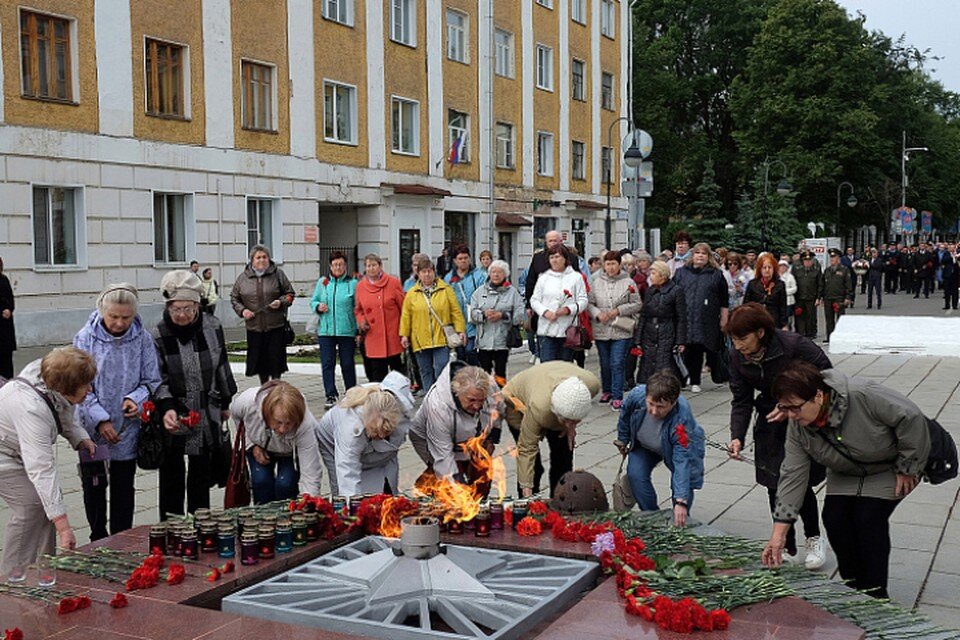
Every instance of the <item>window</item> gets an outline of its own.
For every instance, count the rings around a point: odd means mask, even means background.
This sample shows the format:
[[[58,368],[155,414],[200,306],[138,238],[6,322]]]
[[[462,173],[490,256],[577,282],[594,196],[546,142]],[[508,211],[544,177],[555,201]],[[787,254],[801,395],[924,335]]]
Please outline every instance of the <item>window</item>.
[[[601,78],[601,107],[608,110],[614,110],[614,82],[613,75],[609,73],[603,72]]]
[[[534,228],[533,232],[534,244],[534,251],[538,251],[546,248],[545,241],[545,237],[548,232],[558,228],[558,221],[557,217],[538,216],[534,216]]]
[[[514,154],[514,129],[513,125],[500,122],[496,122],[496,167],[501,168],[512,169],[515,167]]]
[[[585,143],[578,141],[572,141],[572,179],[577,180],[585,180]]]
[[[612,168],[612,148],[604,146],[601,150],[601,174],[604,184],[608,184],[612,182],[612,176],[611,172]]]
[[[67,19],[21,10],[20,17],[22,94],[29,97],[55,100],[74,101],[73,75],[74,71],[73,66],[71,35],[72,22]]]
[[[496,28],[495,33],[495,54],[496,58],[495,71],[497,75],[510,78],[514,78],[514,49],[513,34]]]
[[[333,82],[324,81],[324,134],[325,140],[333,142],[353,144],[357,144],[356,108],[356,88],[354,87]]]
[[[616,30],[616,8],[613,0],[602,0],[601,5],[601,34],[610,38],[615,38]]]
[[[154,257],[155,263],[185,263],[187,252],[187,234],[186,195],[154,193]]]
[[[572,20],[578,23],[586,25],[587,21],[587,17],[586,0],[571,0],[570,10]]]
[[[551,48],[543,45],[537,44],[537,87],[541,89],[553,91],[553,62],[552,58],[553,52]]]
[[[261,244],[267,247],[276,262],[280,261],[276,254],[279,247],[274,247],[274,200],[251,198],[247,200],[247,247],[248,253],[256,244]]]
[[[83,227],[79,211],[80,189],[54,187],[33,187],[33,224],[34,262],[36,266],[79,265],[78,252],[80,231]]]
[[[540,176],[553,176],[553,147],[554,135],[546,132],[537,132],[537,171]]]
[[[394,152],[415,155],[419,155],[419,102],[395,97],[392,100],[392,123],[393,127],[392,148]]]
[[[449,133],[448,138],[449,148],[448,159],[451,164],[468,163],[470,159],[469,130],[469,115],[449,108],[448,113],[448,129]]]
[[[185,117],[183,89],[185,48],[182,46],[147,38],[145,47],[146,112],[152,116]]]
[[[414,47],[416,46],[416,0],[391,0],[392,4],[391,19],[391,39],[397,42]]]
[[[553,4],[552,0],[536,0],[537,4],[547,8],[551,9],[553,8]]]
[[[353,0],[323,0],[323,17],[329,20],[337,22],[349,26],[353,26],[354,16],[353,9]]]
[[[273,119],[274,107],[274,67],[267,65],[243,60],[241,64],[242,84],[242,95],[241,106],[243,127],[247,129],[270,131],[277,130]]]
[[[571,70],[572,76],[571,80],[572,88],[572,97],[574,100],[585,101],[585,63],[577,59],[572,59]]]
[[[468,16],[456,10],[447,10],[447,55],[449,59],[463,63],[468,63]]]

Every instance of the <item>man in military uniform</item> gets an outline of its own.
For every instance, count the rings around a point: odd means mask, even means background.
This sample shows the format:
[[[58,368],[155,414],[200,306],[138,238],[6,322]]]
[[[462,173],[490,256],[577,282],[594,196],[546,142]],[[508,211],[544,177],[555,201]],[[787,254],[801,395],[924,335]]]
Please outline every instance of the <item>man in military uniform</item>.
[[[841,262],[841,251],[832,247],[829,251],[829,265],[825,270],[823,276],[823,302],[826,324],[826,337],[825,342],[829,342],[832,333],[840,316],[844,314],[845,308],[852,303],[853,293],[851,270]]]
[[[925,298],[929,298],[931,292],[934,288],[934,276],[936,257],[935,253],[931,250],[929,244],[923,243],[917,253],[914,261],[916,277],[914,299],[919,298],[920,292],[922,287]]]
[[[811,251],[805,249],[800,255],[801,263],[795,266],[792,271],[797,283],[797,290],[795,295],[796,305],[795,311],[796,317],[795,325],[797,333],[814,340],[817,336],[817,308],[820,304],[823,296],[823,274]]]
[[[899,273],[899,290],[909,293],[913,291],[913,259],[908,246],[904,245],[900,248],[898,263]]]
[[[895,295],[897,291],[898,267],[899,254],[895,245],[891,245],[881,251],[881,256],[884,261],[884,290],[886,294]]]

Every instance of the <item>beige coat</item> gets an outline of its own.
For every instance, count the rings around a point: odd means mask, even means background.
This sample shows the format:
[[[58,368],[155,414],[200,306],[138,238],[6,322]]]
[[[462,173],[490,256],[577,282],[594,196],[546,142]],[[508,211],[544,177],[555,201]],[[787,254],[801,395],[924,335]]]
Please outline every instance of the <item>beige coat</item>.
[[[633,332],[625,331],[616,327],[609,323],[603,323],[599,321],[598,317],[601,312],[609,313],[616,308],[619,312],[619,317],[628,317],[635,318],[641,307],[640,298],[635,284],[630,276],[622,272],[611,278],[605,272],[601,272],[591,281],[591,287],[588,297],[589,305],[588,309],[593,322],[593,334],[594,340],[619,340],[632,338]]]

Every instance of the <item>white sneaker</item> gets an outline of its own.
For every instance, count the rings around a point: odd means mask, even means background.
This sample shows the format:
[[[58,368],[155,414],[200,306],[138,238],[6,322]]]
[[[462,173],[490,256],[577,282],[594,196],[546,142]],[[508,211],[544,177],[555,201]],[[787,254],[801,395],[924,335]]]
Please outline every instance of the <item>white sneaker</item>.
[[[806,551],[806,557],[804,563],[805,567],[810,570],[817,569],[824,565],[826,558],[825,542],[822,536],[814,536],[806,539],[805,547]]]
[[[783,550],[781,558],[784,565],[790,565],[797,566],[802,564],[804,560],[800,554],[799,549],[797,553],[791,555],[785,550]]]
[[[528,363],[532,365],[536,362],[537,357],[535,354],[531,353],[528,359]]]
[[[700,386],[698,385],[692,385],[690,391],[691,389],[691,393],[700,393],[702,390]]]

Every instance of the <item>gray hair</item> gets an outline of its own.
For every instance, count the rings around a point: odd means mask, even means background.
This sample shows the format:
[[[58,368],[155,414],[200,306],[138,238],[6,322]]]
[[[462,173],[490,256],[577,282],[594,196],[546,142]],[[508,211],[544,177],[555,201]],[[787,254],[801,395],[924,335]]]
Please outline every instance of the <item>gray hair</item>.
[[[139,302],[137,289],[133,284],[122,282],[123,283],[110,284],[102,291],[97,300],[97,310],[101,315],[105,314],[108,307],[112,305],[127,305],[132,307],[135,313],[137,311]]]
[[[644,251],[638,251],[633,254],[636,260],[639,262],[645,261],[649,263],[654,262],[651,256],[648,252]]]
[[[487,269],[489,273],[489,271],[495,269],[500,269],[505,274],[505,278],[509,279],[510,275],[510,267],[505,261],[497,259],[491,262]]]
[[[272,259],[272,256],[269,248],[262,244],[255,244],[251,249],[249,253],[249,258],[251,262],[255,255],[259,252],[264,252],[268,257]]]
[[[394,394],[386,390],[381,389],[379,385],[353,387],[347,391],[344,398],[340,403],[341,407],[349,409],[363,407],[362,422],[367,436],[373,439],[386,439],[395,431],[403,416],[403,411],[400,402]]]
[[[451,389],[453,393],[458,395],[462,392],[473,389],[480,390],[486,395],[489,395],[491,388],[491,380],[489,374],[479,367],[473,366],[465,366],[456,373],[451,381]]]
[[[670,269],[669,265],[664,261],[658,259],[658,260],[650,264],[650,269],[651,273],[656,273],[658,274],[667,281],[671,279]]]

